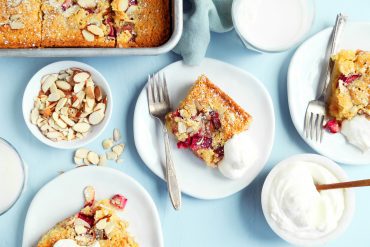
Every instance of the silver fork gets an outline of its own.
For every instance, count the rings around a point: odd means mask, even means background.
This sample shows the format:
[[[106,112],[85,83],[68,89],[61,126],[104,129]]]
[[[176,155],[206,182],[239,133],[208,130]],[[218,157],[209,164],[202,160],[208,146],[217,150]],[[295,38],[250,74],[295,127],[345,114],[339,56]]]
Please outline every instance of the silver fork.
[[[170,103],[167,86],[166,79],[163,73],[161,77],[158,73],[157,76],[148,76],[147,94],[148,100],[148,106],[150,115],[155,118],[158,119],[161,124],[162,129],[164,136],[165,149],[166,161],[166,173],[167,185],[169,193],[170,198],[173,206],[176,210],[179,210],[181,206],[181,192],[179,188],[171,153],[169,142],[169,138],[167,129],[165,125],[165,115],[171,111]]]
[[[310,138],[313,141],[315,136],[316,142],[321,142],[323,134],[323,124],[325,119],[326,113],[326,109],[325,105],[327,90],[330,80],[331,71],[330,60],[331,55],[337,51],[338,41],[344,25],[346,21],[346,17],[341,13],[337,15],[335,26],[334,26],[329,45],[329,49],[326,58],[327,63],[325,72],[324,76],[319,84],[320,88],[319,89],[320,94],[316,99],[309,102],[306,110],[304,126],[304,131],[306,138]]]

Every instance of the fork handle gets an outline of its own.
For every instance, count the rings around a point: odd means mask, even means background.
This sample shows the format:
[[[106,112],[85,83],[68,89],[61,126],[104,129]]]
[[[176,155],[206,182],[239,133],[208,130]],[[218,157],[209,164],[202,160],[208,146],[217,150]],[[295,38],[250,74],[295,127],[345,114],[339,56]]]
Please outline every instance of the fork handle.
[[[346,23],[347,17],[345,16],[341,13],[340,12],[337,16],[336,20],[330,40],[328,50],[329,54],[327,54],[326,61],[328,61],[326,65],[325,76],[324,74],[321,90],[322,90],[318,98],[318,99],[322,100],[326,100],[327,88],[330,82],[331,72],[331,67],[330,56],[336,52],[341,34],[345,23]]]
[[[163,123],[162,125],[164,136],[165,149],[166,161],[166,173],[167,183],[169,194],[173,207],[177,210],[179,210],[181,206],[181,192],[179,188],[178,181],[176,175],[175,169],[173,164],[171,150],[170,151],[169,137],[167,129]]]

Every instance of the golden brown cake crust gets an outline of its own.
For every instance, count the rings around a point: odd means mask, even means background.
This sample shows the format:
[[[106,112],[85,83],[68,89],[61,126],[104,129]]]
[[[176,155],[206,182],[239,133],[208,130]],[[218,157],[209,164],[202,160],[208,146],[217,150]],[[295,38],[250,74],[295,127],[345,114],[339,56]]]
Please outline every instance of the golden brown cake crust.
[[[63,5],[66,0],[43,0],[42,7],[43,14],[42,31],[42,47],[115,47],[115,42],[114,38],[107,37],[110,32],[110,27],[105,22],[106,16],[109,10],[109,4],[108,0],[102,0],[96,1],[96,6],[92,13],[76,4],[74,4],[63,11]],[[88,26],[93,25],[97,27],[103,34],[101,37],[90,32]],[[90,40],[84,36],[83,32],[85,32],[93,39]]]
[[[113,0],[112,4],[112,8],[114,12],[114,20],[117,33],[117,47],[121,47],[125,48],[130,47],[156,47],[162,45],[169,39],[171,30],[170,9],[169,0],[137,0],[137,6],[130,6],[125,12],[120,9],[120,0]]]
[[[348,119],[352,119],[354,116],[363,114],[370,118],[370,52],[343,50],[332,57],[334,65],[331,77],[331,94],[328,107],[330,116],[335,118],[336,120],[341,121]]]
[[[223,156],[223,147],[226,141],[234,135],[247,129],[252,121],[252,117],[224,92],[210,81],[205,75],[201,75],[192,87],[183,101],[181,101],[177,110],[171,113],[167,114],[166,119],[167,128],[175,135],[179,142],[178,147],[189,147],[198,156],[204,160],[210,166],[216,166]]]
[[[40,8],[41,4],[40,0],[22,0],[18,5],[18,0],[0,0],[0,48],[25,48],[40,47],[41,41],[41,15]]]

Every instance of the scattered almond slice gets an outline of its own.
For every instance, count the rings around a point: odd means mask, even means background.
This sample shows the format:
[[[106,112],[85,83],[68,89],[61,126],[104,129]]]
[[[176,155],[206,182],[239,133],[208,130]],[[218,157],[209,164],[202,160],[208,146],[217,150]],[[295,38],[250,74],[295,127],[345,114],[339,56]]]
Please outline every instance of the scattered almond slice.
[[[113,140],[109,138],[110,139],[105,139],[102,143],[102,145],[104,149],[108,149],[112,147],[113,145]]]
[[[86,188],[85,186],[84,193],[85,205],[92,205],[94,203],[95,197],[95,190],[93,186],[87,186]]]
[[[50,102],[54,102],[59,100],[60,98],[60,94],[58,93],[51,93],[48,97],[47,101],[48,100]]]
[[[95,225],[98,230],[104,230],[107,224],[107,220],[108,219],[104,218],[100,220],[95,224],[97,225]]]
[[[31,123],[33,124],[37,124],[37,120],[39,119],[39,110],[37,108],[33,108],[31,112]]]
[[[90,151],[87,156],[88,161],[93,164],[96,165],[98,164],[100,159],[99,160],[99,155],[97,153]]]
[[[102,155],[100,155],[99,160],[99,161],[98,165],[101,166],[105,166],[107,161],[106,155],[104,154]]]
[[[113,132],[113,139],[116,143],[117,142],[121,139],[121,134],[119,129],[115,128]]]
[[[75,157],[83,159],[86,158],[89,152],[89,150],[85,148],[80,148],[78,149],[77,149],[75,153]]]
[[[118,158],[123,152],[124,148],[124,144],[119,144],[115,146],[112,148],[112,151],[117,154]]]
[[[84,162],[82,158],[74,157],[74,163],[79,166],[82,165],[84,165]]]
[[[93,34],[98,36],[99,37],[104,37],[104,33],[102,29],[96,25],[89,25],[88,27],[87,25],[87,30],[91,32]]]
[[[105,115],[104,116],[104,112],[101,111],[97,111],[92,113],[89,115],[89,123],[93,125],[97,125],[98,124],[103,120]]]
[[[78,72],[80,73],[76,73],[73,77],[73,80],[77,83],[85,83],[86,81],[90,76],[90,74],[86,72]]]
[[[83,133],[88,132],[91,126],[89,125],[91,124],[85,123],[78,123],[76,124],[72,127],[74,131],[75,130],[76,132]]]
[[[110,151],[106,153],[107,159],[110,160],[116,160],[118,157],[116,153],[111,151]]]
[[[55,82],[57,87],[62,90],[71,90],[72,87],[67,81],[63,80],[58,80]]]

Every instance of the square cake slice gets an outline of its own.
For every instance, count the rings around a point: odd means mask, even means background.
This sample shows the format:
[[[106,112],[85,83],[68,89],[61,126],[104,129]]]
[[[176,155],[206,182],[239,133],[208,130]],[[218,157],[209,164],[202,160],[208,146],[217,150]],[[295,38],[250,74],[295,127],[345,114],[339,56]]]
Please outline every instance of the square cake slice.
[[[169,0],[113,0],[111,5],[114,13],[113,16],[117,42],[117,47],[123,48],[134,47],[156,47],[161,45],[169,39],[171,30],[170,9]]]
[[[115,47],[115,40],[114,31],[110,15],[110,0],[42,0],[43,23],[42,24],[42,47]]]
[[[192,87],[188,94],[175,111],[166,115],[166,126],[176,137],[178,141],[177,148],[189,148],[200,158],[204,160],[208,166],[216,167],[218,162],[223,159],[223,155],[225,142],[235,135],[247,129],[252,121],[252,117],[237,104],[229,96],[216,86],[204,75],[201,75]]]
[[[0,0],[0,48],[27,48],[40,47],[41,41],[41,0]]]
[[[349,120],[355,116],[364,114],[369,118],[370,116],[370,52],[360,51],[343,50],[331,57],[334,64],[331,77],[331,94],[328,107],[330,116],[334,118],[338,121]]]

